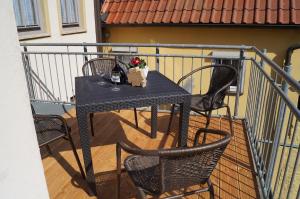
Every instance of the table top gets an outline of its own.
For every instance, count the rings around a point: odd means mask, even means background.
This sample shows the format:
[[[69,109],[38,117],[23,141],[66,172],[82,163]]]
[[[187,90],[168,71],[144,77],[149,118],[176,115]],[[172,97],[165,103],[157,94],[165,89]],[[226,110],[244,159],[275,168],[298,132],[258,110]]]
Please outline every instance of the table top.
[[[134,87],[130,85],[116,85],[121,89],[118,91],[112,91],[113,84],[109,81],[106,80],[107,84],[103,85],[96,84],[102,79],[97,76],[91,76],[75,77],[75,83],[76,105],[79,106],[84,105],[115,102],[120,102],[133,100],[140,100],[151,97],[168,97],[173,95],[176,96],[188,96],[191,94],[185,90],[166,77],[160,73],[156,71],[149,71],[147,78],[147,83],[146,87]]]

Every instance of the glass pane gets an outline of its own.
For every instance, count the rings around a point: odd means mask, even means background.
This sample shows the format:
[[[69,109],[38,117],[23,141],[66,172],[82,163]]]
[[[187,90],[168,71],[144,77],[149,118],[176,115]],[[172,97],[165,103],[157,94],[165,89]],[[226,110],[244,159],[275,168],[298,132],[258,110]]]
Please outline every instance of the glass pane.
[[[19,27],[38,26],[38,20],[37,5],[36,0],[13,0],[13,4],[16,22],[17,26]]]
[[[37,15],[35,7],[35,1],[31,0],[24,0],[23,7],[24,5],[23,9],[25,10],[25,16],[26,20],[25,21],[25,25],[30,26],[37,25]]]
[[[67,18],[67,14],[66,10],[67,12],[66,7],[66,0],[62,0],[60,1],[61,5],[61,9],[62,23],[64,24],[68,23]]]
[[[13,5],[15,17],[17,27],[18,26],[22,26],[22,21],[20,9],[19,2],[19,0],[13,0]]]
[[[61,0],[61,5],[62,23],[65,24],[77,24],[79,23],[78,10],[78,5],[77,0]]]

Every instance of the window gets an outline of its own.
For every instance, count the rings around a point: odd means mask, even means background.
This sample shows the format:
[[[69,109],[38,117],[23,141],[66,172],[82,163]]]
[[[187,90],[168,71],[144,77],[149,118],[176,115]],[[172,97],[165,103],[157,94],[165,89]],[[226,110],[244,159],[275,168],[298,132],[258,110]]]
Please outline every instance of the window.
[[[79,26],[79,16],[78,1],[76,0],[60,0],[61,8],[62,22],[62,26],[65,27],[70,27]]]
[[[13,0],[13,5],[16,23],[19,34],[20,40],[25,39],[36,37],[49,36],[46,32],[47,28],[46,27],[45,19],[43,11],[42,6],[43,3],[38,0]]]
[[[71,34],[75,33],[84,32],[86,31],[84,27],[85,26],[84,13],[84,0],[58,0],[59,4],[60,15],[61,31],[62,34]]]
[[[240,88],[240,94],[242,94],[244,89],[244,85],[245,67],[243,62],[240,67],[240,59],[239,61],[240,56],[240,52],[223,52],[219,51],[217,52],[213,52],[212,55],[214,57],[219,57],[213,60],[214,64],[222,64],[229,65],[234,67],[239,70]],[[228,92],[229,94],[233,94],[237,92],[237,81],[234,81],[230,87]]]
[[[37,7],[37,1],[35,0],[14,0],[13,3],[14,10],[17,27],[19,31],[24,31],[28,30],[33,29],[33,30],[40,29],[39,15]]]

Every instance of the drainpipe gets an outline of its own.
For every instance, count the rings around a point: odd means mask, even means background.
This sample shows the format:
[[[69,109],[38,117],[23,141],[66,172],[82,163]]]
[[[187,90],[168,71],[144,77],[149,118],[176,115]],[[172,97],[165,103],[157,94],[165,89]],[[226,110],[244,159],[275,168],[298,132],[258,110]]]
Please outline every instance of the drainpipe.
[[[295,50],[300,49],[300,43],[296,44],[295,44],[291,46],[287,49],[286,54],[284,66],[284,70],[289,74],[290,74],[292,64],[291,63],[291,58],[294,51]],[[298,102],[297,106],[300,111],[300,94],[298,98]],[[287,89],[286,87],[285,89]]]
[[[94,0],[94,13],[95,23],[96,39],[96,43],[101,43],[103,42],[103,38],[102,23],[100,13],[103,2],[103,0]],[[102,51],[102,47],[99,47],[98,45],[97,49],[98,53],[100,51]]]

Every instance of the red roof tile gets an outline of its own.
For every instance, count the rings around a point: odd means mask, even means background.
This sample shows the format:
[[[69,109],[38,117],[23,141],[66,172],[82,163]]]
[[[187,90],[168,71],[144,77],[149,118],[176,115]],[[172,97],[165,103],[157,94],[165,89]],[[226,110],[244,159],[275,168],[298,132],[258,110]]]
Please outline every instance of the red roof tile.
[[[104,23],[109,24],[175,24],[179,23],[184,24],[248,24],[273,25],[278,25],[282,24],[291,25],[300,25],[300,0],[105,0],[103,4],[100,12]]]

